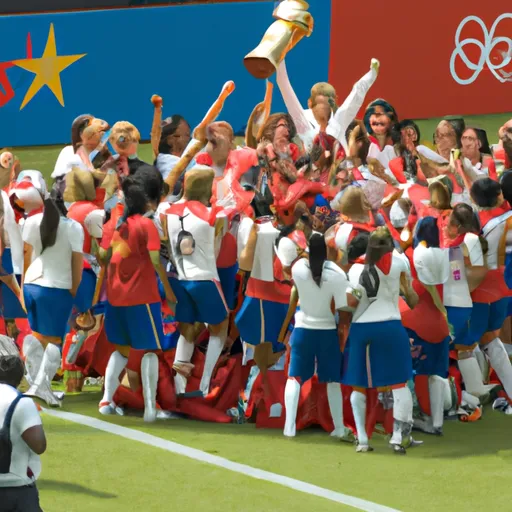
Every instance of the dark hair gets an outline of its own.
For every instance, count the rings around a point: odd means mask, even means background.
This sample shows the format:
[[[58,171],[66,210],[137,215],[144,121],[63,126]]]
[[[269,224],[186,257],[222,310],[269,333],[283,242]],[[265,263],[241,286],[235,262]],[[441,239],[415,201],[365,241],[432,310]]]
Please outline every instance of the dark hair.
[[[125,205],[124,213],[122,219],[124,223],[127,218],[138,214],[143,215],[146,213],[148,200],[142,182],[134,176],[128,176],[123,180],[122,189],[124,195]]]
[[[480,233],[480,225],[474,211],[470,205],[463,203],[459,203],[454,207],[450,217],[456,224],[460,229],[462,233]]]
[[[394,144],[400,144],[401,140],[401,131],[406,128],[411,127],[416,132],[417,138],[417,143],[420,144],[421,133],[419,128],[417,124],[413,120],[409,119],[406,119],[392,126],[391,133],[391,137]]]
[[[171,154],[173,150],[172,145],[166,140],[175,133],[182,121],[183,121],[189,126],[184,117],[178,114],[171,115],[171,117],[169,122],[162,128],[160,140],[158,148],[158,152],[162,154]]]
[[[365,254],[367,249],[369,237],[371,235],[367,232],[360,232],[351,240],[347,248],[347,252],[348,262],[351,263],[357,260],[361,256]]]
[[[260,140],[266,140],[272,142],[279,122],[283,119],[287,122],[289,133],[289,139],[291,143],[297,134],[296,126],[291,116],[287,113],[277,113],[269,116],[267,120],[262,129]]]
[[[475,181],[471,187],[470,194],[473,201],[481,208],[492,208],[497,205],[498,197],[502,190],[499,183],[489,178],[483,178]]]
[[[455,224],[461,234],[471,233],[478,234],[483,254],[486,255],[488,251],[488,242],[484,237],[480,235],[481,231],[481,225],[478,216],[471,206],[465,203],[459,203],[454,207],[450,217],[450,221],[453,225]]]
[[[129,174],[132,175],[138,173],[139,169],[144,166],[148,165],[150,165],[145,162],[141,160],[138,158],[128,158],[128,164]]]
[[[138,169],[134,177],[135,181],[141,185],[147,197],[147,202],[159,204],[164,190],[164,183],[162,175],[157,168],[144,162]]]
[[[512,169],[505,171],[502,175],[500,179],[500,183],[501,187],[505,200],[512,206]]]
[[[325,241],[324,236],[315,232],[309,239],[309,265],[313,279],[318,287],[321,284],[322,274],[324,264],[327,259],[327,247]]]
[[[0,383],[4,383],[16,388],[19,386],[23,378],[25,371],[24,363],[18,355],[5,355],[0,357]]]
[[[487,133],[484,129],[478,128],[471,126],[466,126],[463,131],[462,134],[469,130],[474,131],[476,136],[480,143],[480,152],[484,154],[492,154],[489,144]]]
[[[306,166],[306,173],[310,171],[312,167],[312,162],[318,160],[321,154],[316,148],[320,148],[321,151],[320,146],[313,146],[311,154],[306,154],[298,158],[294,165],[298,172],[302,168]],[[312,153],[317,157],[316,160],[312,159]]]
[[[415,248],[422,242],[426,242],[428,247],[433,247],[438,248],[440,245],[440,236],[439,229],[436,218],[429,216],[420,219],[416,225],[413,240],[413,247]]]
[[[61,215],[61,213],[58,208],[53,199],[49,198],[44,201],[44,209],[40,227],[41,246],[42,244],[41,254],[47,248],[52,247],[56,242],[57,233]]]

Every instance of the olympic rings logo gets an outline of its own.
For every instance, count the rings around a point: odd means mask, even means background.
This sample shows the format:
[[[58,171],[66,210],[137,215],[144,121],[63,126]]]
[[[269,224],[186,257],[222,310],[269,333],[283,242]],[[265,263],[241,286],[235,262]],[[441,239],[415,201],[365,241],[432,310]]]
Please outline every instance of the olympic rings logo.
[[[512,81],[512,73],[508,73],[503,69],[512,62],[512,39],[509,37],[493,37],[500,22],[506,19],[512,19],[512,13],[507,13],[497,17],[489,32],[483,21],[476,16],[468,16],[461,22],[456,32],[455,39],[455,47],[450,60],[450,70],[453,78],[459,85],[469,85],[475,81],[486,66],[497,79],[502,83]],[[484,38],[484,42],[474,38],[468,38],[461,41],[460,36],[466,24],[471,22],[475,22],[481,27]],[[458,56],[469,70],[474,72],[469,78],[465,79],[460,78],[455,68],[455,63]],[[505,43],[508,47],[508,51],[504,51],[500,52],[502,59],[499,64],[495,64],[491,61],[490,56],[496,46]],[[480,50],[480,57],[478,62],[472,62],[467,56],[465,52],[465,46],[474,45]]]

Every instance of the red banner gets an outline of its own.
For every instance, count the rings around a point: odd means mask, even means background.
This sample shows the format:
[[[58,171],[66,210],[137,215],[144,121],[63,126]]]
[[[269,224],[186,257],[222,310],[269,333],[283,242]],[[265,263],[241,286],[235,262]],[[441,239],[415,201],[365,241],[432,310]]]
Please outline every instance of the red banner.
[[[330,81],[337,89],[340,99],[346,97],[354,82],[367,71],[372,56],[380,60],[382,66],[379,77],[366,99],[381,97],[393,104],[401,118],[428,118],[452,114],[469,115],[512,112],[512,11],[509,0],[495,0],[484,2],[477,0],[456,1],[438,0],[406,6],[403,2],[372,2],[364,5],[346,0],[332,1],[331,34]]]

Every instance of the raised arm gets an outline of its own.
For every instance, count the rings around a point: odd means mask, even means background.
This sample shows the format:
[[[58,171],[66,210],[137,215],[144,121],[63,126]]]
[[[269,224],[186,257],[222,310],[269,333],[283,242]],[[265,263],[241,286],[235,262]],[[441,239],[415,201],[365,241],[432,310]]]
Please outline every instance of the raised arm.
[[[276,80],[284,101],[286,107],[296,126],[297,132],[306,146],[313,141],[312,127],[305,114],[302,106],[291,85],[287,72],[287,71],[284,59],[277,69]]]
[[[377,59],[372,59],[370,71],[365,74],[353,87],[349,95],[341,106],[336,112],[330,121],[327,129],[327,133],[340,141],[345,151],[348,152],[348,146],[345,133],[349,125],[355,118],[362,106],[367,93],[376,80],[378,75],[380,63]]]

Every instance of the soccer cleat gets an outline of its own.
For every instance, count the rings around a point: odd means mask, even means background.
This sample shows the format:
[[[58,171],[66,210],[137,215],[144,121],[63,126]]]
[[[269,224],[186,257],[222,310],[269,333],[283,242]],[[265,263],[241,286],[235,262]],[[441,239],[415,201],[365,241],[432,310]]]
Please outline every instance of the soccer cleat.
[[[374,451],[374,450],[371,446],[366,444],[367,445],[361,444],[357,444],[356,447],[356,452],[359,453],[365,453]]]
[[[116,405],[114,402],[101,402],[99,405],[99,413],[103,415],[115,415],[124,416],[124,410]]]
[[[493,409],[500,412],[504,413],[506,415],[512,415],[512,406],[506,398],[502,397],[500,397],[495,400],[493,404]]]
[[[355,439],[355,437],[351,429],[345,427],[342,429],[337,429],[332,432],[331,432],[330,436],[336,438],[342,442],[349,443],[354,443]]]
[[[25,394],[25,395],[35,399],[43,402],[49,406],[57,408],[62,406],[62,403],[53,392],[51,388],[51,385],[46,379],[37,386],[33,385]]]

